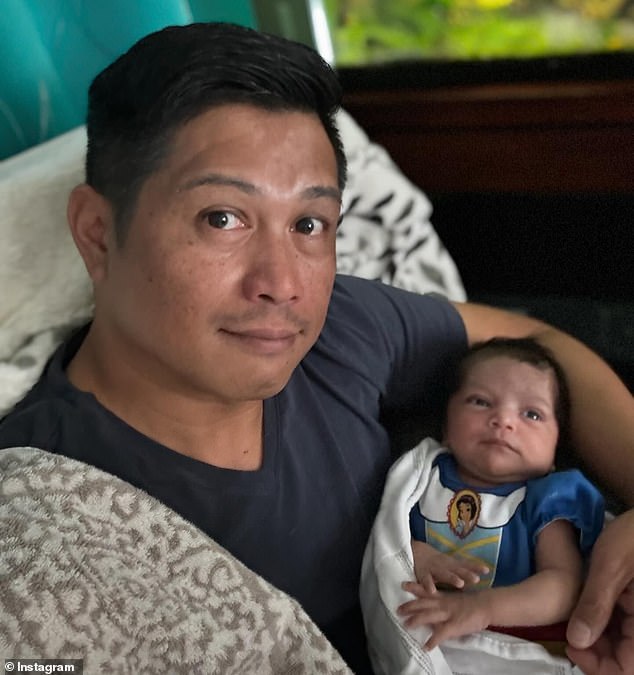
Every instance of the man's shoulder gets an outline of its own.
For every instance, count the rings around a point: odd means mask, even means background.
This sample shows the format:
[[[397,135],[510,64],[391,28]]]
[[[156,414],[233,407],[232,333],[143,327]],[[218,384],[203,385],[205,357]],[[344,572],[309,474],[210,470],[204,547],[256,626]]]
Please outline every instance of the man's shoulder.
[[[34,397],[32,392],[20,402],[0,420],[0,448],[31,446],[46,449],[51,449],[54,443],[63,409],[63,401],[50,397]]]
[[[400,299],[404,302],[416,302],[433,306],[442,305],[443,307],[452,306],[451,301],[440,293],[421,293],[390,284],[377,279],[371,279],[358,276],[337,273],[334,284],[333,301],[346,297],[352,298],[361,301],[372,301],[382,297],[391,301]]]
[[[431,326],[438,322],[455,329],[463,330],[461,319],[456,309],[448,299],[436,293],[422,294],[387,284],[380,281],[345,275],[337,275],[335,281],[325,326],[338,325],[361,325],[365,322],[379,328],[387,329],[388,333],[392,332],[395,322],[405,325],[418,324]]]
[[[49,449],[54,440],[61,419],[66,411],[71,407],[58,380],[55,373],[60,367],[55,363],[61,359],[61,349],[58,349],[49,362],[38,380],[26,394],[0,420],[0,447],[5,448],[15,446],[31,445],[45,449]]]

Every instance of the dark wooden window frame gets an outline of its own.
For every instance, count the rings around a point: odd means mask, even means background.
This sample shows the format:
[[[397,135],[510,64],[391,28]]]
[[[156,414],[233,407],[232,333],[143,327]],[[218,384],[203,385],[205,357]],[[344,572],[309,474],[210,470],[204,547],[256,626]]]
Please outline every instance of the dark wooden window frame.
[[[624,55],[617,58],[599,57],[578,59],[466,64],[436,64],[414,63],[341,71],[346,107],[374,139],[386,147],[404,172],[415,182],[431,193],[471,192],[578,193],[634,193],[634,56]]]

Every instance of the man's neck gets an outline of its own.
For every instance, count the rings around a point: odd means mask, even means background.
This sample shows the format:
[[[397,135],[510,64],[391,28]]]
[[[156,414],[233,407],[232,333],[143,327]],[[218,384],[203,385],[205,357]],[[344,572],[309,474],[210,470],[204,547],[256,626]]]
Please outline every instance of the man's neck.
[[[104,363],[100,355],[104,353],[89,332],[79,349],[68,365],[67,374],[70,382],[80,390],[92,393],[102,405],[130,426],[146,436],[172,450],[211,465],[235,470],[252,471],[261,468],[263,456],[263,401],[249,401],[227,404],[159,386],[153,380],[140,377],[137,369],[127,368],[124,360],[113,367],[112,363]]]

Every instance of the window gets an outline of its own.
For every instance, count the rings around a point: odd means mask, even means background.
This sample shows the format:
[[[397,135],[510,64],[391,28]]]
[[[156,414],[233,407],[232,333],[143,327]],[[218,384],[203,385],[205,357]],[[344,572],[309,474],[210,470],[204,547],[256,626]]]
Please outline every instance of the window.
[[[324,0],[332,35],[336,65],[345,67],[414,59],[455,61],[599,54],[634,50],[634,2],[630,0]]]

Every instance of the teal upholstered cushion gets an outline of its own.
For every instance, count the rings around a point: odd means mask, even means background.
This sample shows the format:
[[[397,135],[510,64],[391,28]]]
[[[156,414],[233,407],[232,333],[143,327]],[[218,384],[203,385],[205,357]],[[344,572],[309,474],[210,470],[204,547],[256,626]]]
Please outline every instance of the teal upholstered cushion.
[[[183,24],[193,20],[188,0],[162,0],[159,4],[153,0],[107,0],[79,0],[72,2],[64,0],[2,0],[0,30],[0,160],[62,133],[84,122],[87,90],[92,78],[103,68],[142,36],[169,24]]]

